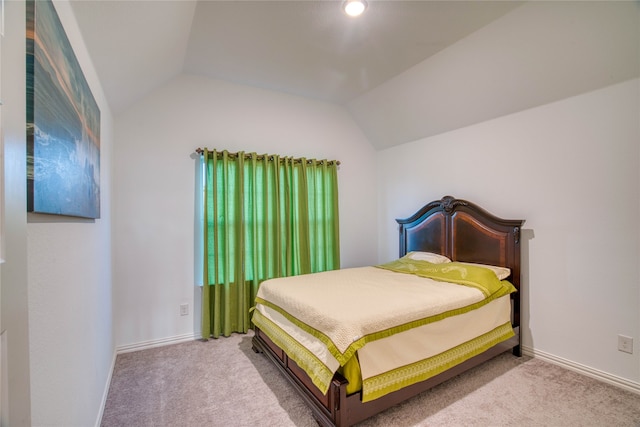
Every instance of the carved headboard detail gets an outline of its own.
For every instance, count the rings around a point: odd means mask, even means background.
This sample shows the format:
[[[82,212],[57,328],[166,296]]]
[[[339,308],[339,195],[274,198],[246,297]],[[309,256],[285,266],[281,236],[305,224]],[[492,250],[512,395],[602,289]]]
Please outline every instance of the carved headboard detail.
[[[468,201],[445,196],[441,200],[430,202],[408,218],[395,220],[399,223],[400,257],[411,251],[426,251],[442,254],[454,261],[472,262],[507,267],[511,269],[511,275],[508,279],[520,292],[521,270],[520,231],[524,220],[508,220],[497,217]],[[520,325],[520,316],[521,292],[512,294],[513,312],[512,322],[515,327]]]
[[[445,195],[441,200],[430,202],[408,218],[395,220],[399,223],[400,257],[411,251],[427,251],[442,254],[455,261],[474,262],[509,267],[512,272],[511,282],[519,289],[520,283],[520,230],[524,220],[507,220],[498,217],[470,202]]]

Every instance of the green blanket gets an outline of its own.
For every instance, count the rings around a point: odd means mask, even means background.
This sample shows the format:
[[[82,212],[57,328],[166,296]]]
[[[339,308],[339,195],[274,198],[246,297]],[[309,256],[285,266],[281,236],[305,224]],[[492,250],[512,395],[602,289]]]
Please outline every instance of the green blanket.
[[[487,299],[492,299],[498,293],[502,295],[516,290],[512,284],[506,281],[500,281],[494,273],[494,272],[486,268],[457,262],[435,264],[425,261],[414,260],[406,257],[384,264],[375,266],[395,272],[411,274],[436,280],[458,284],[473,287],[481,291]],[[504,292],[505,285],[510,288],[508,292]]]

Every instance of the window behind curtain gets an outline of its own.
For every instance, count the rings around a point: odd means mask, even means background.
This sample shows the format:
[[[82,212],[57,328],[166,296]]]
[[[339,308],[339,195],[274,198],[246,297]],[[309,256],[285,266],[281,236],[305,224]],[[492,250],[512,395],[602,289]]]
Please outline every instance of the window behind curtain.
[[[203,338],[236,332],[246,332],[249,326],[248,310],[253,304],[259,284],[269,278],[324,271],[339,268],[339,237],[337,175],[337,166],[334,162],[240,153],[235,154],[205,150],[202,159],[202,228],[203,268],[207,277],[203,289]]]

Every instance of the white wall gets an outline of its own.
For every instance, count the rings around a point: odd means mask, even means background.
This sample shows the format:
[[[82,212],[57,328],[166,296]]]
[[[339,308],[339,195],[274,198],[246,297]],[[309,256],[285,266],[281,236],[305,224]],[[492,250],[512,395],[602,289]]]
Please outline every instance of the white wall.
[[[526,220],[523,229],[523,320],[524,346],[539,353],[628,380],[636,388],[640,386],[640,277],[638,267],[640,256],[640,80],[635,79],[575,97],[382,151],[378,153],[380,209],[380,262],[397,256],[397,236],[394,219],[409,216],[425,203],[448,194],[475,202],[498,216]],[[617,334],[635,337],[634,355],[617,351]]]
[[[409,216],[425,203],[448,194],[476,202],[500,217],[524,219],[524,347],[532,353],[638,390],[640,386],[640,276],[638,264],[640,257],[640,88],[640,7],[637,2],[529,2],[353,102],[350,108],[360,113],[381,108],[388,96],[394,113],[409,123],[403,137],[420,128],[412,142],[379,152],[380,262],[398,255],[394,218]],[[617,334],[635,338],[634,355],[617,351]],[[478,113],[466,126],[450,127],[447,114],[459,110],[463,118]],[[394,120],[376,122],[381,135],[393,127]],[[436,127],[445,123],[445,129],[428,129],[434,117]],[[427,126],[415,119],[424,115]]]
[[[194,332],[200,331],[198,314],[199,288],[194,288],[194,230],[195,148],[201,147],[340,160],[339,176],[341,263],[344,268],[374,263],[377,256],[375,170],[375,152],[344,108],[285,94],[242,86],[190,75],[182,75],[139,102],[116,119],[116,143],[114,151],[114,324],[117,347],[151,345],[160,341],[193,338]],[[190,316],[179,316],[180,303],[190,303]]]
[[[56,9],[101,112],[101,156],[100,160],[101,218],[93,221],[30,214],[28,220],[28,279],[30,356],[31,370],[31,417],[34,426],[90,426],[98,423],[109,384],[115,349],[112,326],[111,229],[111,162],[113,142],[113,120],[98,79],[83,41],[69,3],[65,1],[53,1]]]
[[[25,9],[24,2],[5,2],[4,35],[0,42],[2,46],[2,131],[4,135],[4,179],[0,181],[4,186],[4,223],[3,238],[5,263],[0,265],[1,305],[1,332],[3,332],[3,349],[6,353],[3,362],[7,366],[2,375],[2,404],[0,422],[1,426],[20,426],[31,425],[30,403],[29,344],[27,287],[27,238],[26,207],[26,138],[25,125],[26,121],[25,42]]]
[[[371,141],[377,148],[385,148],[456,129],[556,101],[638,76],[638,53],[640,49],[640,4],[636,1],[529,1],[460,41],[350,102],[348,107]]]

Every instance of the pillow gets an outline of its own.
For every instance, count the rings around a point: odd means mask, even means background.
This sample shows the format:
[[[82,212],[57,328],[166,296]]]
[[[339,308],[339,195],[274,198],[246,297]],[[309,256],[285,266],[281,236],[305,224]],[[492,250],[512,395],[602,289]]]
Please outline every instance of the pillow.
[[[473,263],[460,262],[460,264],[464,264],[469,265],[486,268],[489,269],[494,272],[497,277],[499,280],[503,280],[510,276],[511,272],[509,268],[490,265],[483,264]]]
[[[427,261],[434,264],[448,263],[452,261],[445,256],[438,254],[429,252],[417,251],[411,251],[406,256],[411,259],[416,260],[423,261]]]

